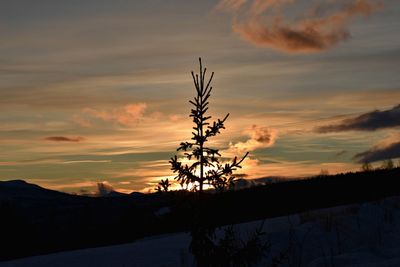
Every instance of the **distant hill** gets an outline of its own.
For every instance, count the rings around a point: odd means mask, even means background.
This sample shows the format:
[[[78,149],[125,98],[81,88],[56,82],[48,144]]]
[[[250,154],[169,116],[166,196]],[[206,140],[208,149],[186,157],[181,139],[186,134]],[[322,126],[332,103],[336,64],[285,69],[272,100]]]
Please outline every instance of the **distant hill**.
[[[22,180],[11,180],[9,181],[0,181],[0,199],[11,198],[31,198],[29,199],[38,198],[63,198],[70,197],[71,195],[57,191],[46,189],[35,184],[32,184]]]
[[[235,186],[235,190],[239,190],[252,187],[266,185],[281,182],[286,182],[288,181],[298,179],[296,178],[291,177],[275,176],[265,176],[267,177],[263,177],[251,179],[247,179],[241,178],[236,181]]]
[[[133,192],[129,194],[122,193],[111,189],[106,191],[102,189],[101,194],[79,195],[74,195],[58,191],[45,188],[35,184],[29,183],[23,180],[11,180],[7,181],[0,181],[0,199],[18,199],[16,198],[24,199],[33,199],[60,198],[70,198],[70,199],[82,197],[127,197],[138,198],[143,196],[143,193],[137,192]]]

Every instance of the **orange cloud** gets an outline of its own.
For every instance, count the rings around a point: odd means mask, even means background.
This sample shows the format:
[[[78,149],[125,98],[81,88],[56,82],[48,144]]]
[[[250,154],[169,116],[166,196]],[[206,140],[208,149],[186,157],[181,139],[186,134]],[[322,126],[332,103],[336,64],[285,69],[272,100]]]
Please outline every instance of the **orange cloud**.
[[[220,2],[220,5],[225,6],[225,10],[234,10],[233,30],[237,33],[244,39],[258,46],[273,48],[283,51],[293,53],[315,52],[329,49],[346,40],[350,37],[349,26],[352,19],[357,16],[368,16],[382,8],[382,1],[362,0],[354,0],[345,2],[340,0],[332,1],[309,6],[304,11],[297,15],[298,19],[289,21],[284,12],[286,7],[294,4],[297,10],[305,9],[300,5],[295,5],[302,1],[296,0],[253,0],[250,5],[241,5],[234,9],[230,6],[221,4],[226,1]]]
[[[261,128],[256,125],[253,125],[250,130],[247,131],[247,134],[250,138],[244,142],[239,142],[234,144],[230,144],[230,150],[240,153],[251,151],[254,151],[255,149],[262,148],[270,147],[271,146],[275,143],[277,136],[276,130],[273,129]]]
[[[131,104],[125,106],[121,108],[117,108],[110,111],[104,110],[100,110],[89,108],[84,109],[84,112],[96,118],[100,119],[104,121],[109,121],[117,123],[124,126],[129,126],[137,122],[142,118],[147,107],[147,103],[137,103]]]

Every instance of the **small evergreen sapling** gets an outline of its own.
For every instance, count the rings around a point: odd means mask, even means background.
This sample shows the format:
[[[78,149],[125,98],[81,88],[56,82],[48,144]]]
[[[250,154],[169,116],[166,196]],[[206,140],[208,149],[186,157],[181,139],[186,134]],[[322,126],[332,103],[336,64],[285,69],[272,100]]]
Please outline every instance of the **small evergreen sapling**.
[[[206,68],[203,68],[201,58],[199,58],[200,68],[198,75],[191,72],[195,88],[197,93],[193,100],[188,101],[193,105],[190,115],[195,125],[193,128],[192,137],[190,142],[182,142],[177,151],[184,151],[184,156],[191,163],[185,164],[175,155],[170,161],[172,171],[178,175],[175,178],[182,186],[187,188],[190,186],[192,190],[202,192],[205,184],[210,185],[220,191],[232,184],[235,178],[233,172],[241,167],[242,162],[248,156],[248,151],[240,160],[236,157],[229,163],[224,164],[220,162],[221,155],[218,149],[211,148],[205,145],[210,138],[220,134],[220,131],[225,128],[224,124],[229,115],[229,113],[222,119],[210,123],[211,116],[207,115],[209,100],[212,90],[211,82],[214,74],[213,71],[207,82],[206,78]]]
[[[171,186],[171,184],[169,182],[168,178],[164,180],[163,179],[159,182],[156,188],[156,191],[160,193],[163,192],[168,192],[169,188],[169,186]]]

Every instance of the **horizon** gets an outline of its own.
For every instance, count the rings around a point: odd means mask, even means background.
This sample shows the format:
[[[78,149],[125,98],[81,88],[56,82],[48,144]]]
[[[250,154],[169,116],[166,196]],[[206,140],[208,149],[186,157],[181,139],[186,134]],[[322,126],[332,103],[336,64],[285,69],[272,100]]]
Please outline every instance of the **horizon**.
[[[18,1],[7,2],[0,11],[3,25],[0,29],[4,40],[0,46],[2,52],[0,90],[1,113],[0,118],[0,181],[20,179],[51,189],[73,193],[92,192],[101,181],[121,192],[148,191],[154,188],[161,179],[174,177],[168,160],[175,155],[180,142],[190,139],[192,126],[189,101],[196,94],[190,72],[198,69],[198,56],[210,72],[215,72],[209,113],[214,119],[223,118],[226,113],[230,115],[221,134],[210,142],[210,146],[221,149],[224,159],[250,151],[239,173],[250,179],[274,176],[302,177],[316,175],[325,170],[331,174],[359,170],[363,161],[379,165],[382,160],[400,158],[400,75],[400,37],[397,33],[400,22],[400,3],[393,1],[350,0],[320,1],[319,5],[300,0],[293,1],[228,0],[199,2],[176,0],[170,1],[152,0],[141,3],[121,1],[66,1],[55,3],[49,0],[41,0],[42,4]]]

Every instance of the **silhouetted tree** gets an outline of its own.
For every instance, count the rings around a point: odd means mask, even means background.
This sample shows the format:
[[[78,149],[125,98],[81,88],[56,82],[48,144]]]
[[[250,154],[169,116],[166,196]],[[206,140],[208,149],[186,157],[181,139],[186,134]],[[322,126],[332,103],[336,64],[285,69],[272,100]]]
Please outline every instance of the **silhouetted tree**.
[[[363,172],[364,171],[372,171],[373,169],[372,165],[370,164],[372,163],[366,162],[364,163],[363,163],[361,168]]]
[[[170,185],[171,187],[171,184],[169,182],[168,178],[164,180],[163,179],[159,182],[156,188],[156,191],[159,192],[168,192],[169,188]]]
[[[201,58],[199,58],[200,67],[199,74],[195,74],[191,72],[195,88],[197,93],[193,100],[188,101],[193,105],[190,115],[195,125],[193,128],[192,137],[190,142],[182,142],[176,151],[183,151],[185,157],[192,163],[185,164],[175,155],[170,161],[172,171],[178,175],[174,178],[183,186],[192,186],[192,190],[202,192],[205,184],[211,185],[218,190],[222,190],[235,180],[233,173],[237,168],[241,168],[241,164],[248,154],[247,152],[240,160],[236,157],[229,163],[222,164],[219,159],[221,156],[218,149],[210,148],[205,145],[210,138],[220,134],[221,129],[225,129],[224,124],[229,115],[229,113],[222,119],[209,123],[211,116],[207,116],[208,107],[212,89],[211,83],[214,74],[213,71],[207,82],[206,77],[206,68],[203,69]]]
[[[394,168],[394,164],[392,160],[393,159],[388,159],[384,161],[382,165],[382,169],[390,170]]]
[[[321,169],[319,175],[320,176],[322,177],[327,176],[329,175],[329,171],[326,169]]]

